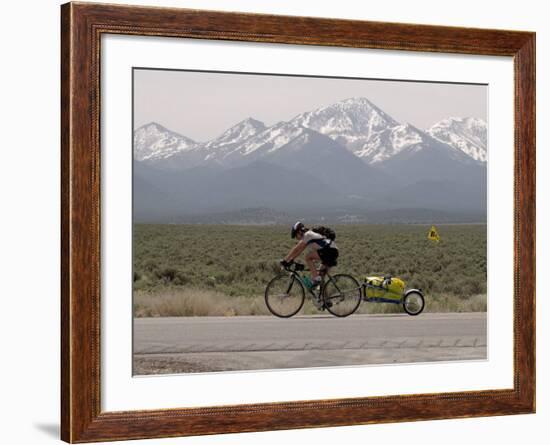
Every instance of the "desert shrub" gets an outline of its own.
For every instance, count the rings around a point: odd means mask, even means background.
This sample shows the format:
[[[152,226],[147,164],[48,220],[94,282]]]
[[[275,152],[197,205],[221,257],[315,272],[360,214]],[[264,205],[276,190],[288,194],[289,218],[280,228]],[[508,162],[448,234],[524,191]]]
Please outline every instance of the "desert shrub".
[[[155,270],[155,275],[157,278],[166,282],[171,282],[175,279],[178,272],[175,268],[171,267],[168,267],[157,270]]]
[[[134,296],[134,317],[182,316],[225,316],[248,315],[267,315],[268,311],[261,298],[240,297],[230,297],[220,292],[189,288],[185,289],[174,288],[157,292],[137,292]]]
[[[285,255],[294,243],[288,236],[288,228],[283,226],[171,225],[139,225],[134,226],[134,289],[147,295],[161,292],[199,289],[221,293],[230,298],[257,297],[262,296],[267,282],[280,271],[277,261]],[[409,287],[419,287],[442,308],[445,304],[458,310],[471,298],[486,293],[486,225],[438,225],[441,243],[433,243],[426,239],[429,226],[415,225],[363,225],[336,225],[340,251],[339,266],[333,271],[350,273],[361,280],[368,275],[392,274],[403,278]]]

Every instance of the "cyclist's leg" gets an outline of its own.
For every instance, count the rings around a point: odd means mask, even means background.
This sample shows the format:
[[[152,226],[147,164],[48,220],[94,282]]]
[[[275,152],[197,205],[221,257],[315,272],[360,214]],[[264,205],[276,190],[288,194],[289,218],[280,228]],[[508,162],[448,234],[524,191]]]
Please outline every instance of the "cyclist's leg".
[[[316,250],[311,250],[306,254],[305,259],[306,263],[311,274],[312,281],[316,280],[319,275],[319,273],[316,266],[316,262],[321,260]]]
[[[331,268],[323,263],[321,261],[321,264],[318,270],[319,271],[319,275],[321,275],[323,276],[329,273]]]

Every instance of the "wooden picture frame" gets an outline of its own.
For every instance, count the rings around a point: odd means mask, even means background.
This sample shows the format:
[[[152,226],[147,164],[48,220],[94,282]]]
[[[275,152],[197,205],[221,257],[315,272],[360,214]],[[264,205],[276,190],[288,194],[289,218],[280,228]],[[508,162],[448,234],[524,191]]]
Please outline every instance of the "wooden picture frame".
[[[61,295],[61,438],[70,443],[315,427],[528,413],[535,412],[535,34],[530,32],[478,29],[297,17],[83,3],[68,3],[61,6],[61,146],[62,258]],[[515,73],[514,280],[514,389],[322,400],[123,412],[102,412],[100,401],[100,304],[100,79],[100,39],[103,34],[117,34],[311,45],[505,56],[513,56]]]

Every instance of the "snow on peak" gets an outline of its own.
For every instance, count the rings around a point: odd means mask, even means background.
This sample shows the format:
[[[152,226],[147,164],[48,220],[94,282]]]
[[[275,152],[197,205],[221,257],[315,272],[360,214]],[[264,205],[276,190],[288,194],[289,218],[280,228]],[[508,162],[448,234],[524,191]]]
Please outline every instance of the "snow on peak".
[[[384,161],[406,149],[413,147],[417,147],[425,141],[425,134],[421,131],[409,123],[406,123],[387,128],[376,133],[370,138],[366,142],[362,147],[355,151],[355,155],[361,158],[369,164],[373,164]]]
[[[233,126],[227,130],[219,137],[205,144],[205,149],[219,148],[226,145],[241,143],[264,130],[267,127],[263,123],[250,117]]]
[[[269,153],[277,150],[305,132],[305,128],[292,122],[288,122],[282,121],[266,129],[243,145],[240,151],[242,155],[247,156],[255,152],[259,153],[264,152]]]
[[[179,152],[191,149],[196,146],[196,142],[177,133],[171,131],[156,122],[152,122],[142,126],[135,130],[133,139],[135,159],[139,161],[148,160],[153,160],[167,158]]]
[[[426,132],[436,139],[464,153],[479,162],[487,162],[487,124],[483,119],[471,117],[452,117],[441,120],[434,125]]]
[[[423,142],[424,138],[420,130],[408,123],[397,126],[392,129],[391,136],[392,144],[397,152],[399,152],[405,148],[410,146],[416,144]]]
[[[134,151],[136,160],[176,162],[187,167],[212,163],[223,166],[241,165],[275,152],[291,143],[294,148],[303,145],[327,145],[322,139],[328,137],[354,154],[369,165],[382,162],[406,150],[414,152],[430,148],[444,150],[454,159],[464,162],[475,160],[479,162],[486,162],[487,126],[483,119],[475,118],[450,117],[439,122],[425,132],[408,123],[399,123],[365,97],[352,97],[299,115],[288,121],[282,121],[269,127],[252,117],[242,120],[211,141],[199,143],[173,132],[154,122],[138,128],[134,134]]]
[[[384,112],[367,99],[363,97],[356,97],[343,100],[339,102],[296,116],[291,122],[314,130],[335,140],[353,151],[362,145],[376,133],[397,125],[399,123]]]

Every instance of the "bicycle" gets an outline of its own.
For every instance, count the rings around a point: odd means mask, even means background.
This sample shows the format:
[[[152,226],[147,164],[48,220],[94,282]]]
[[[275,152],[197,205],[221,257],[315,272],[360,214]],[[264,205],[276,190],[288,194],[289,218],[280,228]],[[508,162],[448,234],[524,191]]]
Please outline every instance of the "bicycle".
[[[318,310],[326,310],[336,317],[346,317],[354,313],[362,302],[362,287],[353,276],[346,274],[340,274],[330,275],[324,267],[320,269],[322,280],[316,292],[305,284],[304,279],[300,272],[306,269],[302,263],[293,262],[286,266],[282,267],[282,272],[276,276],[267,284],[265,292],[265,302],[270,312],[277,317],[290,318],[299,312],[304,305],[307,288],[309,296]]]

